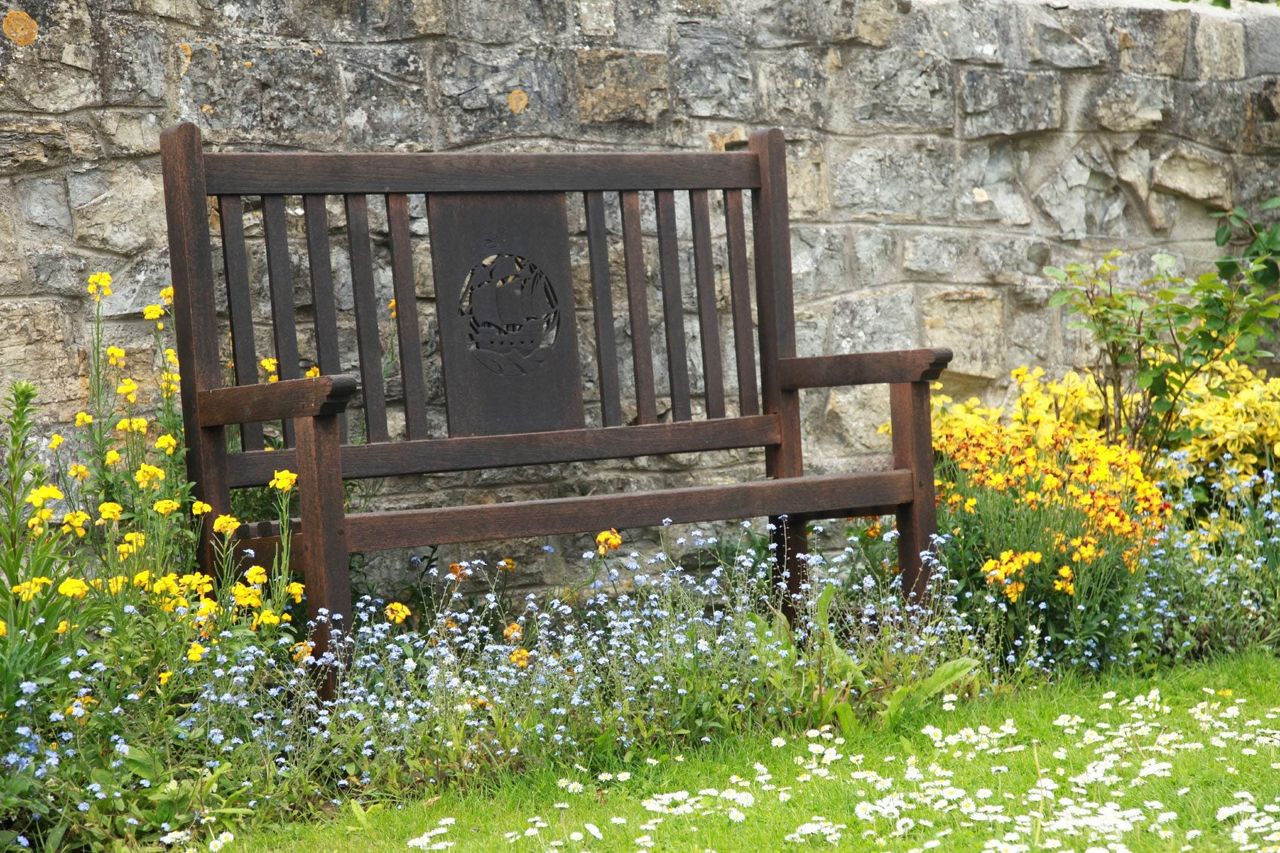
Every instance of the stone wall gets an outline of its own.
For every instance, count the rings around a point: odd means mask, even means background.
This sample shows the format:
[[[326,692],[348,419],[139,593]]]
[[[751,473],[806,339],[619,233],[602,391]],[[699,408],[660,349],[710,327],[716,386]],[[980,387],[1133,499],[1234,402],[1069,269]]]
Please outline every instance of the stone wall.
[[[1039,270],[1115,246],[1129,249],[1135,270],[1155,251],[1173,252],[1195,269],[1214,257],[1209,211],[1280,194],[1280,8],[1249,3],[1236,10],[1158,2],[942,2],[931,0],[23,0],[4,16],[0,69],[0,376],[37,380],[49,420],[67,419],[83,397],[88,318],[82,280],[93,269],[113,270],[118,288],[105,305],[115,336],[145,347],[151,331],[137,313],[168,277],[157,150],[159,129],[178,120],[196,121],[213,144],[242,149],[716,149],[758,127],[781,124],[788,139],[797,315],[801,355],[937,344],[956,350],[949,391],[1002,396],[1010,368],[1026,362],[1059,369],[1083,358],[1082,343],[1045,304],[1050,291]],[[841,390],[805,398],[812,468],[822,470],[882,446],[883,401]],[[689,482],[693,459],[655,461],[644,477]],[[412,503],[416,489],[392,485],[383,503]]]

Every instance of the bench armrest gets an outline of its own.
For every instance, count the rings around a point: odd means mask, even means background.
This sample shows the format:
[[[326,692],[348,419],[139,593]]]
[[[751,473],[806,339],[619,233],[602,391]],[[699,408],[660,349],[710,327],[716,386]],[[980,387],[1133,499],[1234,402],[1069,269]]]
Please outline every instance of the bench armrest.
[[[922,349],[809,357],[783,358],[779,360],[780,385],[786,390],[886,383],[895,384],[935,380],[952,359],[952,351],[941,348]]]
[[[340,414],[358,387],[357,379],[348,373],[262,384],[228,387],[198,392],[196,403],[197,419],[200,427],[208,427]]]

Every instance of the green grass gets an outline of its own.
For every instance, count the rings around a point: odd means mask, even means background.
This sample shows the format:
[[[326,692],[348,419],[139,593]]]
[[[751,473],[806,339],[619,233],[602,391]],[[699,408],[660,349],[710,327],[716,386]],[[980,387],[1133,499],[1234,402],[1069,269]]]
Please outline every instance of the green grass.
[[[795,733],[779,748],[763,737],[729,741],[658,758],[654,765],[639,757],[609,770],[631,772],[630,780],[601,782],[580,768],[567,767],[527,773],[403,806],[374,806],[362,814],[349,805],[320,822],[292,825],[240,836],[235,850],[407,850],[406,842],[452,818],[447,830],[426,842],[453,841],[453,850],[552,849],[607,851],[636,850],[647,835],[656,850],[777,850],[800,846],[784,839],[815,815],[845,825],[837,849],[917,850],[936,839],[941,850],[977,850],[1006,834],[1018,845],[1060,840],[1059,849],[1078,849],[1120,840],[1133,851],[1236,849],[1230,832],[1250,815],[1218,819],[1219,808],[1241,802],[1236,792],[1251,792],[1261,822],[1272,819],[1263,809],[1280,798],[1280,659],[1261,653],[1250,653],[1145,679],[1117,676],[1094,680],[1079,679],[961,704],[949,712],[936,705],[894,733],[867,726],[844,741]],[[644,806],[646,799],[665,793],[730,788],[751,793],[751,805],[703,794],[688,815],[659,814]],[[1127,829],[1111,821],[1113,834],[1048,824],[1071,814],[1065,796],[1095,816],[1106,802],[1133,812]],[[969,745],[938,748],[920,729],[932,724],[945,736],[986,725],[997,731],[1007,718],[1017,728],[984,752]],[[909,826],[885,817],[864,820],[855,809],[896,793],[905,797],[899,814],[914,823]],[[1075,784],[1069,778],[1114,755],[1110,779]],[[969,806],[998,806],[1007,823],[973,820]],[[833,749],[841,756],[816,772],[810,746]],[[1126,701],[1157,688],[1168,711]],[[1040,802],[1026,795],[1044,778],[1060,786]],[[1280,824],[1256,830],[1249,840],[1267,847]],[[1062,715],[1078,715],[1084,721],[1071,730],[1054,722]],[[853,776],[868,770],[892,782],[878,791],[872,778]],[[563,778],[583,783],[583,791],[573,794],[560,786]],[[923,779],[907,779],[910,755]],[[812,835],[807,846],[830,848],[821,835]],[[767,767],[771,780],[757,779],[756,762]],[[603,839],[588,835],[587,822],[598,828]],[[522,836],[538,817],[537,835]],[[740,823],[728,816],[732,807],[742,812]],[[511,831],[522,835],[514,844],[506,837]]]

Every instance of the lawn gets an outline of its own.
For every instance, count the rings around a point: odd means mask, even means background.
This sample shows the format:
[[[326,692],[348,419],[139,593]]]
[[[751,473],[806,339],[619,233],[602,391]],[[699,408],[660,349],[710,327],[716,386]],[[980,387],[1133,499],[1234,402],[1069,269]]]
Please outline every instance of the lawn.
[[[842,739],[836,730],[800,732],[783,739],[754,737],[656,757],[640,757],[600,772],[569,766],[538,771],[405,806],[344,807],[325,820],[266,831],[238,838],[237,849],[306,850],[500,849],[635,850],[774,850],[800,845],[885,850],[1076,849],[1098,848],[1161,851],[1265,848],[1280,841],[1280,755],[1280,659],[1256,651],[1145,678],[1117,674],[1095,680],[1075,677],[966,702],[935,704],[892,731],[867,726]]]

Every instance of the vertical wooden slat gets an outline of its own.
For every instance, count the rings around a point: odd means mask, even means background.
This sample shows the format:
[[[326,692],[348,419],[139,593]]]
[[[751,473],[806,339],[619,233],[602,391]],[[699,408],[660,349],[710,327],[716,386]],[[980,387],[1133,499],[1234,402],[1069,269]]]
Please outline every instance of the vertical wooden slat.
[[[381,369],[382,354],[378,326],[378,306],[374,291],[372,263],[368,221],[367,198],[363,195],[345,195],[344,199],[348,229],[349,246],[362,391],[365,409],[367,441],[372,442],[388,441],[385,395]]]
[[[732,313],[739,393],[740,413],[745,416],[758,414],[759,410],[749,282],[748,277],[743,199],[741,190],[726,190],[725,196],[726,234],[728,250]]]
[[[890,385],[891,423],[894,467],[910,469],[912,473],[913,501],[897,509],[898,550],[903,595],[921,601],[927,593],[929,582],[929,569],[920,555],[932,546],[931,537],[936,531],[936,518],[934,476],[934,457],[931,439],[931,407],[928,381]]]
[[[609,273],[608,243],[603,194],[597,191],[585,192],[585,201],[593,303],[593,310],[602,418],[602,423],[605,427],[622,425],[616,343],[614,329],[612,297]]]
[[[668,368],[673,420],[686,421],[691,419],[689,374],[683,312],[675,215],[674,193],[670,190],[655,191],[660,268],[668,362]]]
[[[295,306],[294,305],[284,197],[280,195],[264,195],[263,200],[263,221],[270,295],[272,307],[272,325],[279,378],[284,380],[300,378]],[[284,444],[289,447],[294,446],[294,427],[290,421],[284,421]]]
[[[210,504],[215,510],[203,516],[199,559],[205,572],[215,574],[212,523],[217,514],[231,512],[224,427],[200,428],[195,404],[200,391],[223,387],[216,320],[209,223],[201,135],[196,125],[183,124],[161,132],[162,171],[170,255],[171,279],[174,289],[174,315],[180,371],[181,400],[187,449],[187,476],[195,486],[194,496]]]
[[[331,375],[341,372],[337,323],[336,297],[334,288],[325,196],[312,194],[303,197],[312,304],[315,326],[317,364],[322,374]],[[347,419],[345,413],[339,420],[341,442],[346,443]]]
[[[717,314],[711,239],[708,194],[706,190],[694,190],[689,193],[694,249],[695,277],[700,327],[706,409],[708,418],[721,418],[725,416],[725,400],[719,323]]]
[[[396,303],[396,322],[405,409],[407,437],[411,440],[427,437],[426,395],[422,345],[412,264],[412,249],[407,196],[403,194],[387,194],[386,199],[389,228],[393,283]]]
[[[782,390],[779,373],[779,358],[795,356],[794,314],[791,300],[790,239],[787,209],[787,190],[784,139],[780,129],[753,132],[747,147],[760,158],[761,186],[752,193],[761,371],[761,386],[764,411],[779,416],[783,441],[765,449],[767,475],[773,479],[803,476],[803,465],[798,390]],[[799,555],[806,547],[803,528],[798,522],[788,525],[780,518],[771,520],[775,526],[774,541],[791,603],[797,600],[806,581],[805,566]]]
[[[240,196],[219,196],[218,200],[232,345],[235,380],[238,385],[251,385],[257,382],[257,362],[243,223],[243,204]],[[263,428],[260,423],[240,425],[242,449],[255,451],[264,448]]]
[[[622,191],[620,195],[624,251],[628,290],[628,301],[632,342],[638,417],[640,424],[653,423],[657,420],[646,281],[641,230],[640,197],[636,191]]]

